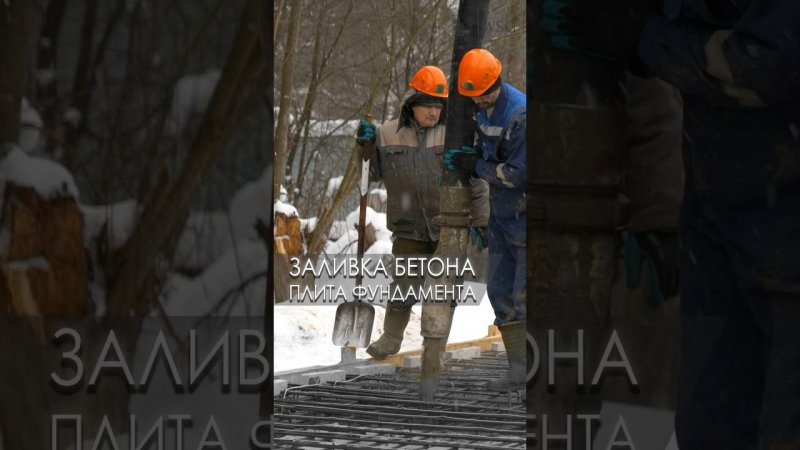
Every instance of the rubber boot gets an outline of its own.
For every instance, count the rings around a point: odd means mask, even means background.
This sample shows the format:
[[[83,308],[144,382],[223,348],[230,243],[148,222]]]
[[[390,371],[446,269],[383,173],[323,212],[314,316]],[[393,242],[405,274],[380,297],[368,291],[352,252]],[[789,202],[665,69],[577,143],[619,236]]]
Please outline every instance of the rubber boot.
[[[396,306],[390,303],[387,307],[384,323],[384,332],[379,339],[368,346],[366,352],[370,355],[375,358],[381,359],[399,352],[402,342],[405,329],[409,321],[411,310],[411,306],[400,305]]]
[[[427,302],[422,304],[421,333],[423,337],[423,348],[420,371],[420,400],[428,402],[432,402],[436,393],[444,366],[444,356],[448,338],[451,328],[455,307],[449,303],[441,303]]]
[[[448,338],[438,338],[424,337],[420,373],[420,389],[419,396],[420,400],[427,402],[432,402],[436,393],[441,375],[444,365],[444,355]]]
[[[488,380],[487,389],[491,391],[501,391],[524,390],[526,383],[526,341],[527,335],[525,322],[521,321],[498,326],[505,346],[509,368],[507,373],[501,378]]]

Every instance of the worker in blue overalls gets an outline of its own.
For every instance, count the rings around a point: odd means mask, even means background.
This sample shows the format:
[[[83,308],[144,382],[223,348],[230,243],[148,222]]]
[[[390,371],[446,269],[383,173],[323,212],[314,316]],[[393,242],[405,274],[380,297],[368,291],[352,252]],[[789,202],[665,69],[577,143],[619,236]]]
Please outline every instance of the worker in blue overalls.
[[[526,359],[526,171],[526,95],[501,79],[502,63],[486,49],[471,49],[461,60],[458,71],[458,85],[459,93],[472,99],[477,107],[477,149],[467,146],[445,151],[445,163],[448,169],[455,170],[486,180],[490,187],[490,211],[488,231],[489,267],[487,292],[496,316],[495,323],[499,328],[506,348],[509,370],[503,378],[490,380],[487,386],[489,390],[501,391],[523,389],[525,385]],[[480,229],[471,228],[470,240],[473,244],[486,245],[486,238]]]

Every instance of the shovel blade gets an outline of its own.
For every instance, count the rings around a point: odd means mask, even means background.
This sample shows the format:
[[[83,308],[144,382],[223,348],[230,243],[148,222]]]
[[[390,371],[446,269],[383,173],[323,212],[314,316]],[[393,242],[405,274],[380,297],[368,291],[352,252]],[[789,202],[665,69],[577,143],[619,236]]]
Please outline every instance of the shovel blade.
[[[350,302],[341,304],[337,308],[332,341],[336,346],[364,348],[368,346],[370,342],[373,323],[375,314],[374,307],[370,304],[358,302]]]

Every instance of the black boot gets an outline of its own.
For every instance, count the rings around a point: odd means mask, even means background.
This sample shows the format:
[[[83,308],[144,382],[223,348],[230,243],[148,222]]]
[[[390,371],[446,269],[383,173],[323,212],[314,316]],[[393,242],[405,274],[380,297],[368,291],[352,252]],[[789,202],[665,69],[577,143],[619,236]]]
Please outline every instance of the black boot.
[[[411,307],[402,304],[399,306],[389,303],[387,307],[384,323],[384,332],[379,339],[368,346],[366,352],[373,357],[380,359],[398,353],[402,343],[404,332],[410,317]]]
[[[527,334],[524,320],[499,326],[501,334],[505,347],[509,368],[507,373],[501,378],[488,380],[487,389],[491,391],[501,391],[524,390],[526,382],[526,340]]]

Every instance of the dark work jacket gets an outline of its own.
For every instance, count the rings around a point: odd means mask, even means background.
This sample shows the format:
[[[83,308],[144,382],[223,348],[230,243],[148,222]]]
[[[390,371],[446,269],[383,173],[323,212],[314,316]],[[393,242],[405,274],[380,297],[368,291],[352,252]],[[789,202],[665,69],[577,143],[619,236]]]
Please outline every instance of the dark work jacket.
[[[370,164],[370,178],[374,181],[383,180],[387,191],[387,226],[396,237],[420,241],[438,241],[440,226],[436,218],[440,213],[440,181],[442,172],[445,131],[445,125],[437,125],[431,128],[420,128],[412,121],[406,126],[400,125],[401,119],[395,119],[379,126],[376,141],[377,147]],[[479,227],[487,227],[489,212],[488,187],[484,181],[474,179],[471,184],[471,225]]]
[[[663,13],[649,18],[644,28],[639,55],[649,70],[681,90],[684,103],[685,151],[687,186],[700,200],[721,208],[756,209],[787,203],[797,203],[800,209],[800,16],[800,0],[665,0]]]
[[[623,83],[627,94],[626,113],[626,137],[628,152],[625,174],[625,195],[631,200],[630,207],[631,216],[629,231],[636,233],[647,231],[674,231],[678,230],[680,206],[683,194],[684,176],[681,151],[683,134],[682,105],[679,92],[675,88],[655,77],[645,79],[629,74]]]

